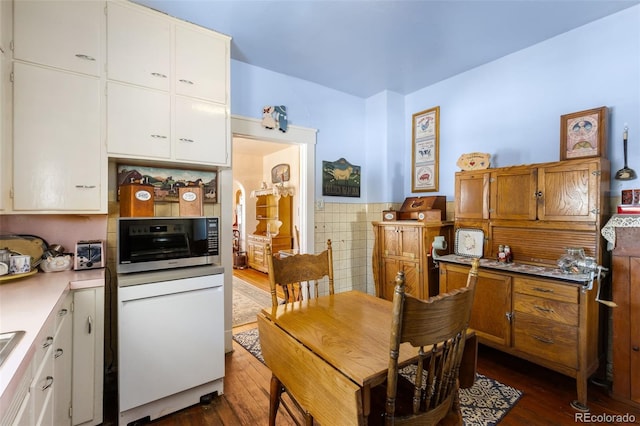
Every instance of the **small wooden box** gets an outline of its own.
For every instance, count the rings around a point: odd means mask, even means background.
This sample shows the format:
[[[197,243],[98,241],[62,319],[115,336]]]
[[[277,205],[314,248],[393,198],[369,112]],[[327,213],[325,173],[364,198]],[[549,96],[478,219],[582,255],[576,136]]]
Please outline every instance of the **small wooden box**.
[[[201,187],[179,187],[179,216],[204,216],[203,203],[203,191]]]
[[[385,210],[384,212],[383,210],[382,220],[385,221],[393,221],[397,220],[397,216],[398,212],[393,210]]]
[[[154,217],[154,203],[155,199],[153,186],[149,185],[133,184],[124,184],[120,186],[120,217]]]
[[[406,198],[398,214],[398,220],[419,220],[425,222],[442,221],[446,220],[446,196],[426,196],[424,197],[410,197]]]

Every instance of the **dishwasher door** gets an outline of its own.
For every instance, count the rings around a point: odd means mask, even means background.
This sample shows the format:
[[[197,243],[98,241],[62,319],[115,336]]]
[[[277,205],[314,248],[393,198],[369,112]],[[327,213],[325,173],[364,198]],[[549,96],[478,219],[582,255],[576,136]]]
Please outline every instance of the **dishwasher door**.
[[[217,274],[123,287],[118,288],[119,374],[119,412],[124,411],[224,377],[224,337],[223,274]]]

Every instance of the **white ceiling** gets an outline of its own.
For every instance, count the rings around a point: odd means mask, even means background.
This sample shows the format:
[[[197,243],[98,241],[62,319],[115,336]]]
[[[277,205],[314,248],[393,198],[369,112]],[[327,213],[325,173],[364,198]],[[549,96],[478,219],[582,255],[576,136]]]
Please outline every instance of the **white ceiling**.
[[[388,90],[404,95],[634,5],[639,4],[640,0],[404,0],[389,1],[369,0],[291,0],[287,1],[207,0],[133,0],[139,3],[182,19],[232,36],[231,57],[236,60],[315,83],[363,98]]]

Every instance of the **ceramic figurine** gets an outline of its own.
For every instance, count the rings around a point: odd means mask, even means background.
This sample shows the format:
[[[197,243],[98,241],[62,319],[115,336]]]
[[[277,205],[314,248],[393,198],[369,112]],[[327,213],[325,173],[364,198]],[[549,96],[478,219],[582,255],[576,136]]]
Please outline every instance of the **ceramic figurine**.
[[[286,110],[286,106],[280,105],[282,106],[275,106],[275,112],[276,118],[278,125],[279,130],[283,132],[283,133],[287,131],[288,123],[287,113]]]
[[[276,122],[273,116],[274,108],[273,106],[267,106],[263,107],[263,114],[262,125],[266,128],[270,129],[274,129],[276,126]]]

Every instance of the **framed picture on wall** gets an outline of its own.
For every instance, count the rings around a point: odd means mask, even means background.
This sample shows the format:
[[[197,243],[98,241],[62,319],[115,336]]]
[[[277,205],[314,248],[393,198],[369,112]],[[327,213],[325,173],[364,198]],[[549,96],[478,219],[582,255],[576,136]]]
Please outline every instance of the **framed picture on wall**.
[[[438,177],[439,173],[439,106],[431,108],[412,115],[412,121],[412,192],[437,192],[439,181]]]
[[[598,157],[607,157],[607,135],[606,131],[608,108],[604,107],[592,109],[568,114],[561,116],[561,135],[560,160],[564,160],[577,158]]]

